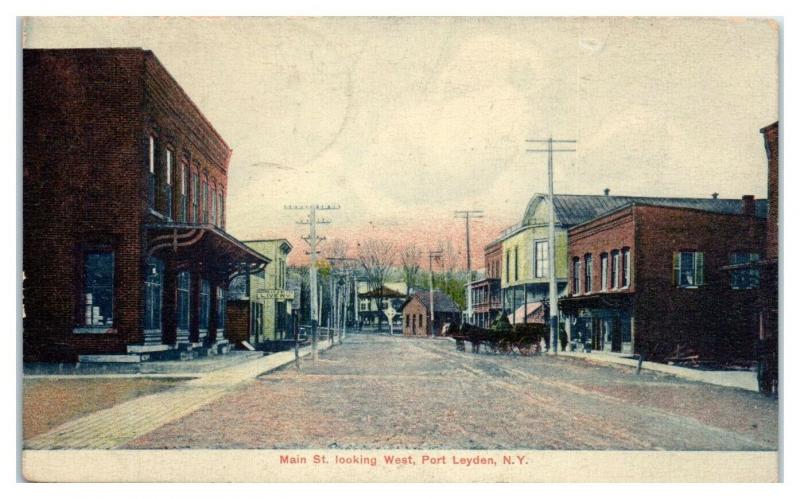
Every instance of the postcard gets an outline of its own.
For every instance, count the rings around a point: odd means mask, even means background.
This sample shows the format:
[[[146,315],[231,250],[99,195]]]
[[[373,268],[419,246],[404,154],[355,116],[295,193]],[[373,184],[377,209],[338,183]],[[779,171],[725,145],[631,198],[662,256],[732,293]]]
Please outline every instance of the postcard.
[[[755,18],[321,17],[33,17],[22,20],[22,253],[23,476],[29,481],[489,482],[779,482],[779,330],[780,122],[779,23]]]

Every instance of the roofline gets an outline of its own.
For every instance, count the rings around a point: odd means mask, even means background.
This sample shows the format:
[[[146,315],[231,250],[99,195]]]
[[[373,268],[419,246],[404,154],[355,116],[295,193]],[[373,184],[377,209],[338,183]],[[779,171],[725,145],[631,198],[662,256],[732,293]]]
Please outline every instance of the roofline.
[[[246,240],[242,240],[243,243],[254,243],[277,242],[281,242],[289,247],[289,252],[293,249],[293,245],[289,241],[288,239],[282,238],[275,238],[273,239],[264,239]]]
[[[594,218],[588,220],[579,224],[576,224],[568,228],[570,232],[575,229],[581,228],[584,226],[601,219],[609,217],[621,211],[639,206],[647,207],[682,210],[705,213],[716,215],[731,216],[744,216],[744,213],[728,213],[692,207],[677,206],[673,206],[651,203],[633,201],[611,210],[603,213]],[[762,221],[766,218],[755,216],[755,218]],[[764,199],[759,200],[764,202]]]
[[[212,224],[202,224],[182,223],[168,222],[166,223],[152,223],[146,224],[147,227],[167,229],[179,228],[194,229],[200,229],[207,230],[219,236],[240,247],[253,256],[265,260],[267,264],[272,263],[273,260],[267,256],[262,254],[246,245],[244,241],[239,240],[224,230]]]
[[[211,123],[196,103],[191,98],[184,89],[155,54],[153,50],[148,49],[138,48],[148,56],[151,56],[158,65],[172,81],[176,85],[180,92],[199,115],[202,121],[209,127],[212,132],[222,143],[228,151],[228,160],[230,160],[233,150]],[[109,51],[118,49],[114,48],[105,49],[101,48],[92,50]]]

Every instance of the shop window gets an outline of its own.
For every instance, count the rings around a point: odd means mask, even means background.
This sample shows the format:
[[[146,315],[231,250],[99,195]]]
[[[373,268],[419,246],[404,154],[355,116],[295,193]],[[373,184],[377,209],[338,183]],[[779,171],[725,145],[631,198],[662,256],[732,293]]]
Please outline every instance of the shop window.
[[[225,291],[222,287],[217,287],[216,292],[217,290],[217,330],[224,330],[225,326],[226,318],[226,296]]]
[[[747,267],[732,270],[730,274],[730,285],[732,289],[755,289],[759,288],[760,282],[760,272],[759,268],[752,264],[760,260],[760,254],[751,252],[733,252],[730,256],[730,264],[733,265],[745,266]]]
[[[208,330],[209,324],[210,300],[210,285],[208,280],[202,279],[200,289],[200,306],[199,329],[204,330]]]
[[[188,331],[190,322],[190,301],[191,278],[189,271],[181,271],[177,273],[177,296],[176,321],[178,329]]]
[[[163,261],[151,257],[147,262],[145,280],[145,295],[144,330],[161,330],[162,293],[163,285]]]
[[[113,324],[114,305],[113,301],[114,291],[114,252],[109,250],[102,250],[98,251],[89,251],[84,254],[83,285],[82,299],[83,311],[82,324],[86,326],[100,326],[110,328]]]
[[[682,252],[677,252],[673,253],[673,281],[676,286],[686,288],[693,288],[701,286],[705,284],[704,267],[704,253],[696,251],[686,251]]]

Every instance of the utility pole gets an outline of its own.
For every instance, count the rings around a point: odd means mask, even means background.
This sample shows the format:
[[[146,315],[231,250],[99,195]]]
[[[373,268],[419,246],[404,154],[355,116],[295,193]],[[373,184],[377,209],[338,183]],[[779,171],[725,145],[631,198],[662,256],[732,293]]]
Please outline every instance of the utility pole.
[[[443,254],[443,250],[431,250],[428,252],[429,260],[429,296],[430,302],[429,306],[430,310],[430,315],[429,326],[431,337],[435,336],[434,335],[433,323],[434,321],[434,303],[433,280],[432,262],[435,259],[439,260]]]
[[[554,194],[553,152],[576,152],[577,149],[553,149],[553,144],[576,144],[577,140],[554,140],[552,136],[545,140],[528,140],[525,142],[534,143],[547,143],[547,149],[527,149],[527,152],[548,152],[548,198],[549,202],[548,245],[549,304],[550,314],[550,351],[553,355],[557,355],[559,335],[558,326],[558,298],[555,267],[555,214],[553,198]]]
[[[309,235],[302,238],[310,245],[311,266],[309,270],[311,315],[312,339],[312,356],[313,360],[318,360],[317,337],[317,327],[319,319],[318,293],[317,278],[317,256],[318,252],[317,247],[318,243],[326,238],[317,236],[316,227],[317,224],[329,224],[331,220],[321,219],[317,219],[317,210],[336,210],[340,208],[339,205],[328,205],[312,204],[310,205],[292,205],[284,206],[285,209],[309,211],[308,219],[296,222],[302,225],[309,225]]]
[[[466,296],[467,306],[467,322],[471,324],[473,315],[473,306],[472,299],[471,284],[474,278],[471,263],[470,238],[470,219],[483,218],[483,210],[459,210],[455,211],[455,218],[462,218],[465,220],[466,236],[466,249],[467,261],[468,279]]]

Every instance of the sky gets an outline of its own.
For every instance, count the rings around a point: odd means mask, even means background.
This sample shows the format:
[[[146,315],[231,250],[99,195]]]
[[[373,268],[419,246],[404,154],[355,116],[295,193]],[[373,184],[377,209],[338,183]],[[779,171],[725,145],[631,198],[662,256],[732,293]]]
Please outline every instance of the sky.
[[[564,193],[638,195],[740,198],[743,194],[766,195],[766,158],[760,128],[779,119],[778,29],[772,21],[737,19],[603,18],[31,18],[24,25],[24,47],[142,47],[153,52],[233,149],[228,179],[227,230],[240,239],[287,237],[295,246],[290,263],[306,259],[301,212],[284,210],[287,204],[336,203],[341,209],[324,213],[332,222],[319,230],[330,239],[345,239],[354,252],[358,241],[381,238],[430,250],[447,240],[464,256],[464,221],[454,217],[454,210],[481,209],[485,216],[472,224],[472,267],[482,267],[482,248],[504,228],[519,221],[532,194],[546,191],[546,154],[526,152],[526,139],[577,139],[577,153],[558,153],[555,159],[555,192]]]

